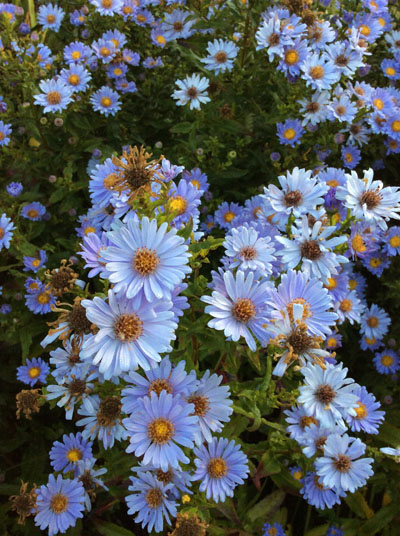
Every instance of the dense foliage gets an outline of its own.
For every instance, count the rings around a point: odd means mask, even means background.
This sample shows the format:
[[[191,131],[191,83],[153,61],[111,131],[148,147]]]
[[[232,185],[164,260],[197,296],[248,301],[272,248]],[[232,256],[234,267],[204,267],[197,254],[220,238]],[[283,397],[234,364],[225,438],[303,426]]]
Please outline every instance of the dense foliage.
[[[0,4],[0,316],[2,352],[1,424],[0,531],[6,535],[55,534],[121,536],[162,533],[173,536],[398,535],[400,486],[399,316],[400,192],[400,8],[391,0],[228,0],[65,0],[57,4],[39,0],[17,0]]]

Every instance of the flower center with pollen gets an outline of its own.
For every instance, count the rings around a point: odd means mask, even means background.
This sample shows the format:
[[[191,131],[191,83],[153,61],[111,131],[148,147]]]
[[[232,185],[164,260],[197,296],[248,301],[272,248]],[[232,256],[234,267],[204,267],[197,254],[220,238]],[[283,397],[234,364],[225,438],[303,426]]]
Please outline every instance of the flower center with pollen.
[[[137,249],[133,261],[133,268],[143,277],[147,276],[154,273],[160,261],[160,257],[157,256],[156,251],[144,247]]]
[[[37,297],[37,301],[42,305],[49,303],[50,299],[50,293],[48,292],[41,292]]]
[[[226,52],[222,51],[219,51],[214,57],[216,62],[220,64],[225,63],[227,60],[227,56]]]
[[[323,67],[321,66],[315,66],[310,69],[309,73],[312,79],[313,78],[315,80],[322,79],[324,75],[325,72]]]
[[[331,386],[327,384],[323,384],[318,387],[314,394],[315,394],[316,399],[320,402],[324,404],[329,404],[334,400],[336,396],[335,392]]]
[[[187,200],[183,197],[179,195],[172,197],[169,201],[169,206],[173,212],[178,212],[178,216],[184,214],[187,208]]]
[[[50,14],[46,16],[47,23],[52,24],[54,24],[56,20],[56,17],[52,14]]]
[[[317,260],[322,256],[322,252],[321,251],[319,245],[316,240],[309,240],[311,241],[306,241],[302,243],[300,248],[301,254],[304,257],[312,261]]]
[[[348,472],[351,466],[351,459],[346,455],[340,454],[336,459],[334,462],[334,465],[337,470],[342,473]]]
[[[236,214],[230,211],[227,211],[224,216],[224,218],[225,222],[229,223],[235,218]]]
[[[247,298],[241,298],[236,301],[233,307],[232,312],[233,316],[236,320],[240,322],[245,323],[249,322],[256,314],[256,310],[255,306],[251,300]]]
[[[292,347],[295,354],[300,355],[309,349],[313,347],[312,342],[313,344],[313,338],[306,333],[305,330],[298,329],[289,335],[287,339],[287,343]]]
[[[349,312],[351,311],[353,307],[353,303],[352,300],[348,299],[343,299],[340,303],[339,309],[344,312]]]
[[[47,97],[47,102],[51,105],[55,105],[60,103],[61,101],[61,94],[57,91],[51,91],[47,94],[46,99]]]
[[[187,93],[188,97],[192,99],[197,97],[198,95],[198,91],[196,87],[192,86],[193,87],[188,88]]]
[[[162,504],[163,500],[163,495],[160,489],[156,488],[152,488],[147,492],[146,497],[146,501],[149,507],[155,509],[159,507]]]
[[[211,458],[208,464],[207,470],[210,476],[214,478],[219,479],[227,475],[228,469],[227,465],[224,459],[218,457],[216,458]]]
[[[101,104],[103,107],[107,107],[107,108],[111,106],[112,102],[110,98],[108,97],[103,97],[101,100]]]
[[[165,418],[159,418],[150,422],[148,426],[148,437],[155,443],[159,445],[163,445],[171,440],[173,436],[175,431],[174,426],[171,421]]]
[[[291,140],[296,136],[296,131],[290,127],[283,132],[283,135],[286,139]]]
[[[156,475],[157,479],[165,484],[166,484],[170,483],[173,479],[173,477],[174,475],[172,470],[170,469],[167,470],[169,471],[165,471],[165,472],[160,469],[158,469]]]
[[[295,50],[290,50],[285,53],[285,61],[288,65],[292,65],[296,64],[299,60],[299,55],[297,51]]]
[[[302,200],[302,195],[300,191],[298,190],[294,190],[296,191],[291,191],[285,194],[284,197],[284,201],[286,206],[289,207],[291,206],[296,207],[299,205]]]
[[[194,413],[194,415],[196,415],[200,417],[204,417],[208,411],[210,406],[209,401],[209,400],[206,396],[198,395],[192,395],[187,399],[188,403],[193,403],[195,408]]]
[[[80,460],[82,459],[83,455],[82,451],[80,449],[76,448],[72,449],[71,449],[68,451],[66,456],[69,461],[75,463]]]
[[[393,357],[389,355],[383,355],[381,359],[381,364],[386,367],[391,367],[394,361]]]
[[[365,404],[360,401],[359,403],[358,401],[358,406],[355,408],[354,409],[356,412],[356,419],[363,419],[367,417],[368,416],[368,412]]]
[[[114,325],[114,332],[116,336],[120,341],[125,342],[134,342],[142,335],[143,331],[143,323],[140,319],[136,313],[125,313],[118,317]]]
[[[250,246],[245,246],[247,247],[243,247],[239,252],[239,254],[245,261],[254,260],[257,256],[257,251],[254,247]]]
[[[101,3],[102,7],[106,9],[108,9],[112,7],[113,5],[113,0],[102,0]]]
[[[97,422],[99,426],[106,427],[110,427],[114,425],[119,418],[121,413],[121,408],[122,406],[119,397],[113,396],[105,399],[100,403],[97,415]]]
[[[153,380],[150,384],[148,388],[148,396],[150,396],[151,392],[155,392],[160,397],[160,393],[164,390],[168,393],[170,394],[174,391],[171,385],[167,379],[162,378],[158,378],[158,379]]]
[[[373,316],[372,316],[368,318],[367,321],[368,326],[372,328],[376,328],[379,324],[379,319],[377,317]]]
[[[68,497],[67,496],[60,493],[56,493],[52,498],[50,502],[50,509],[56,514],[60,514],[66,511],[69,503]]]
[[[366,205],[368,210],[372,210],[378,206],[380,202],[381,198],[381,196],[375,191],[367,191],[363,193],[359,199],[360,204],[362,205]]]
[[[39,376],[40,376],[41,371],[40,367],[34,367],[30,368],[28,373],[29,377],[33,379],[38,377]]]
[[[318,420],[311,416],[302,416],[299,422],[300,427],[304,430],[304,429],[312,424],[318,425]]]
[[[70,84],[75,86],[79,84],[80,82],[80,77],[76,74],[71,74],[68,80]]]

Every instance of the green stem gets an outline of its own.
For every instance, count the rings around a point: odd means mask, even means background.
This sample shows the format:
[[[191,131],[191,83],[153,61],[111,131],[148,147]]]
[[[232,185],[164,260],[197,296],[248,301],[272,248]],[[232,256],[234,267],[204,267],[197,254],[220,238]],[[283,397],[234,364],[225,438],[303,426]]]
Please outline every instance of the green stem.
[[[36,26],[36,18],[35,9],[34,0],[28,0],[28,6],[30,18],[31,26],[32,27]]]
[[[305,536],[306,532],[307,534],[309,523],[310,523],[311,513],[311,505],[308,505],[306,517],[304,532],[304,536]]]

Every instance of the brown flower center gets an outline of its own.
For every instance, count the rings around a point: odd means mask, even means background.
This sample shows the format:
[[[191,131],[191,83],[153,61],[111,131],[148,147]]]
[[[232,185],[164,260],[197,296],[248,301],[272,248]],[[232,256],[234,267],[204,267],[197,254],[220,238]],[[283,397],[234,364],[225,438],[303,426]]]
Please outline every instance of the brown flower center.
[[[218,51],[214,58],[216,62],[220,64],[225,63],[227,60],[227,53],[223,51]]]
[[[193,86],[189,88],[188,87],[187,93],[188,97],[192,98],[192,99],[197,97],[198,95],[198,89]]]
[[[79,303],[74,305],[71,311],[68,316],[68,322],[72,331],[75,333],[80,333],[87,334],[90,332],[91,322],[87,319],[86,315],[86,311],[84,307]]]
[[[341,454],[335,459],[334,464],[335,467],[339,472],[344,473],[348,472],[351,466],[351,459],[346,455]]]
[[[183,25],[181,21],[176,21],[173,23],[173,27],[176,32],[177,30],[177,32],[182,30],[183,29]]]
[[[65,495],[61,493],[56,493],[52,498],[50,502],[50,509],[56,514],[60,514],[66,511],[69,503],[68,497]]]
[[[154,250],[151,250],[145,247],[137,249],[133,260],[133,268],[143,277],[147,276],[154,273],[160,261],[160,258]]]
[[[149,423],[148,428],[148,437],[155,443],[159,445],[163,445],[171,440],[174,435],[175,431],[174,426],[170,420],[162,417],[154,420]]]
[[[372,210],[378,206],[380,204],[381,196],[375,191],[367,190],[369,191],[364,192],[359,199],[361,205],[366,205],[368,210]]]
[[[322,79],[324,75],[325,72],[323,67],[321,66],[315,66],[310,69],[309,73],[312,79],[313,78],[315,80]]]
[[[304,429],[312,424],[318,424],[318,420],[311,416],[302,416],[299,422],[301,428]]]
[[[219,479],[227,475],[228,469],[227,465],[224,459],[219,457],[215,458],[211,458],[208,464],[207,470],[210,476],[214,478]]]
[[[312,261],[317,260],[322,256],[322,251],[321,253],[320,247],[317,241],[315,240],[310,240],[302,243],[300,248],[301,254],[304,257]]]
[[[326,436],[322,436],[315,441],[315,445],[317,449],[322,451],[327,439],[327,437]]]
[[[61,101],[61,94],[57,91],[50,91],[47,95],[47,102],[51,105],[55,105],[60,103]]]
[[[159,507],[162,504],[163,500],[163,495],[160,489],[156,488],[152,488],[147,492],[146,497],[146,501],[149,507],[155,509]]]
[[[309,335],[303,330],[298,329],[293,332],[288,336],[287,340],[288,344],[292,347],[295,354],[300,355],[306,351],[313,347],[313,338]]]
[[[326,405],[330,403],[335,399],[336,395],[336,394],[332,387],[328,384],[323,384],[318,387],[314,394],[317,400],[322,403]]]
[[[171,385],[168,380],[163,378],[158,378],[160,379],[156,379],[151,382],[148,388],[148,395],[150,396],[151,392],[155,392],[160,397],[160,393],[164,390],[169,394],[173,393],[173,389]]]
[[[188,403],[193,403],[195,407],[194,414],[201,417],[204,417],[208,411],[210,406],[208,398],[202,395],[192,395],[187,399]]]
[[[342,54],[341,54],[337,56],[334,63],[340,67],[344,67],[349,64],[349,59],[346,55]]]
[[[291,191],[285,194],[284,199],[285,205],[288,207],[292,206],[296,207],[301,203],[302,199],[303,198],[301,192],[298,190],[294,190],[296,191]]]
[[[232,309],[232,313],[234,318],[238,321],[244,323],[248,323],[251,319],[255,317],[256,313],[256,309],[255,306],[251,300],[247,298],[241,298],[236,301]]]
[[[320,106],[318,102],[309,102],[306,107],[306,110],[311,113],[315,113],[320,110]]]
[[[83,380],[75,378],[74,378],[69,382],[68,386],[68,390],[71,396],[77,396],[75,397],[81,396],[85,393],[86,389],[86,382]]]
[[[158,469],[156,475],[157,479],[165,484],[167,484],[171,482],[173,478],[174,475],[172,470],[171,469],[167,469],[169,470],[165,472],[160,469]]]
[[[275,46],[279,44],[280,40],[279,34],[274,33],[270,35],[268,39],[268,44],[271,46]]]
[[[114,332],[117,338],[121,341],[130,343],[135,341],[142,335],[143,331],[143,323],[135,312],[130,314],[126,313],[118,317],[114,325]]]
[[[247,246],[245,247],[244,247],[239,251],[239,255],[246,261],[253,260],[257,257],[257,250],[252,246]]]
[[[108,397],[101,401],[99,407],[97,415],[97,422],[100,426],[105,427],[109,427],[113,426],[120,417],[121,413],[121,408],[122,406],[119,397],[115,396],[111,396],[113,397]]]

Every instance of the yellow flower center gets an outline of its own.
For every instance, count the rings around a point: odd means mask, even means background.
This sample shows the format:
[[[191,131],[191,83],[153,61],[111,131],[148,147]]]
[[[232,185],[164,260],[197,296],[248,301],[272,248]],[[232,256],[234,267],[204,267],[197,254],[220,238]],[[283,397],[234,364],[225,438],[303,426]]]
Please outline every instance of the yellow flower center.
[[[177,212],[178,212],[178,215],[183,215],[187,208],[187,200],[183,197],[179,195],[172,197],[169,201],[169,206],[172,211]]]
[[[114,69],[114,73],[117,77],[118,76],[122,75],[122,69],[118,67]]]
[[[332,187],[330,188],[334,188],[338,186],[339,186],[339,182],[335,179],[331,179],[333,180],[327,181],[328,186]]]
[[[379,324],[379,319],[377,317],[373,316],[372,316],[368,318],[367,323],[369,327],[374,328],[378,326]]]
[[[156,41],[160,44],[165,44],[166,42],[166,40],[164,36],[160,35],[159,35],[156,37]]]
[[[38,267],[39,266],[41,261],[39,260],[41,259],[36,259],[34,260],[33,260],[32,264],[34,267]]]
[[[219,479],[227,475],[228,469],[227,465],[224,459],[223,459],[219,457],[215,458],[211,458],[208,464],[208,468],[207,468],[209,475],[213,478]]]
[[[394,362],[394,360],[392,356],[388,355],[385,355],[381,357],[381,364],[386,367],[391,367]]]
[[[396,74],[396,70],[392,67],[387,67],[386,70],[386,74],[389,76],[394,76]]]
[[[57,91],[50,91],[47,95],[47,102],[51,105],[55,105],[60,103],[61,101],[61,94]]]
[[[137,21],[140,22],[146,22],[146,16],[142,14],[138,14],[140,15],[137,15]]]
[[[91,233],[95,233],[96,231],[95,227],[89,226],[85,229],[84,233],[85,235],[86,236]]]
[[[77,50],[76,50],[71,53],[72,60],[73,59],[80,59],[81,55],[81,52]]]
[[[397,248],[400,246],[400,236],[396,235],[394,235],[394,236],[390,238],[389,242],[392,247]]]
[[[361,25],[359,29],[361,34],[365,36],[369,36],[371,32],[371,30],[369,26],[367,25]]]
[[[351,153],[345,153],[345,159],[347,163],[351,163],[353,160],[353,155],[352,157]]]
[[[363,419],[367,417],[368,413],[367,409],[365,404],[360,401],[358,403],[358,407],[354,408],[356,412],[356,419]]]
[[[311,68],[309,72],[310,76],[315,80],[324,78],[323,77],[325,72],[323,67],[321,66],[315,66]]]
[[[356,252],[361,253],[367,250],[362,237],[359,233],[356,234],[355,234],[352,240],[352,247]]]
[[[50,299],[50,293],[48,292],[41,292],[37,297],[37,301],[41,304],[43,305],[49,303]]]
[[[382,110],[384,107],[384,103],[381,99],[377,98],[373,101],[374,106],[380,110]]]
[[[68,79],[68,80],[70,84],[75,86],[79,84],[80,82],[80,77],[76,74],[71,74]]]
[[[290,50],[285,53],[285,62],[290,65],[292,65],[296,64],[299,60],[299,55],[297,51],[295,50]]]
[[[50,15],[47,15],[46,19],[49,24],[53,24],[56,20],[56,17],[52,14],[48,14]]]
[[[69,503],[68,497],[67,496],[62,494],[63,493],[56,493],[52,498],[50,502],[50,509],[56,514],[61,514],[66,511]]]
[[[69,461],[75,463],[80,460],[81,460],[83,455],[81,450],[77,448],[72,448],[74,449],[70,449],[67,453],[66,456]]]
[[[348,285],[348,286],[350,290],[354,290],[357,286],[357,281],[353,279],[350,279]]]
[[[101,104],[102,106],[107,108],[111,106],[112,102],[110,98],[108,97],[103,97],[101,100]]]
[[[39,216],[39,214],[37,210],[35,209],[31,209],[27,211],[27,213],[28,217],[33,218],[35,218]]]
[[[348,312],[352,310],[353,306],[353,304],[352,300],[348,299],[345,299],[341,301],[340,306],[340,310],[344,312]]]
[[[386,23],[385,19],[384,19],[381,17],[378,18],[378,19],[379,24],[383,27],[387,26],[386,25]]]
[[[236,214],[230,211],[227,211],[224,216],[224,221],[228,223],[229,223],[235,218]]]
[[[393,131],[396,132],[400,132],[400,120],[396,120],[394,121],[393,121],[391,126]]]
[[[108,56],[110,53],[110,49],[107,47],[104,46],[100,48],[100,54],[104,57]]]
[[[33,367],[29,369],[28,373],[29,377],[33,379],[38,377],[39,376],[40,376],[41,371],[40,367]]]
[[[365,337],[365,342],[369,345],[374,345],[376,342],[376,338],[374,337],[370,337],[372,338]]]
[[[133,268],[143,277],[147,276],[154,273],[160,261],[160,258],[157,254],[155,250],[151,250],[145,247],[137,249],[133,261]]]
[[[379,258],[372,258],[369,263],[371,267],[375,268],[379,267],[382,262]]]
[[[296,471],[293,473],[293,477],[297,480],[300,480],[302,478],[303,474],[301,471]]]
[[[289,140],[293,139],[296,135],[296,131],[290,127],[283,132],[283,136],[287,139]]]
[[[334,278],[328,278],[328,283],[329,284],[325,285],[327,289],[331,290],[336,288],[337,286],[337,280]]]
[[[170,441],[174,434],[175,430],[173,425],[171,421],[165,418],[158,418],[149,423],[148,428],[148,437],[157,444],[162,445]]]
[[[113,0],[102,0],[101,4],[103,8],[108,9],[112,7],[113,5]]]
[[[337,346],[337,342],[335,338],[333,337],[329,337],[327,341],[327,346],[330,348],[335,348]]]

